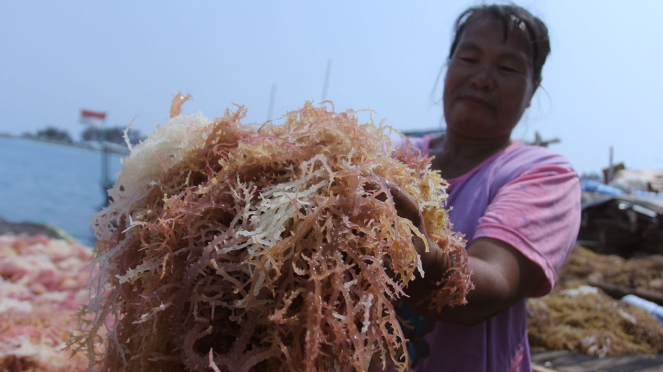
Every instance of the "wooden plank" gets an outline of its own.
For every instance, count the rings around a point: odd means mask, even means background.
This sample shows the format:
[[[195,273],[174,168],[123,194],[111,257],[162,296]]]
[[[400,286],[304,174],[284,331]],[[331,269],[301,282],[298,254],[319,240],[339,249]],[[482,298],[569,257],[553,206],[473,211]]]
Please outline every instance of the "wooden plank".
[[[548,371],[563,372],[613,371],[628,372],[659,372],[663,371],[663,354],[650,355],[646,354],[634,354],[601,358],[588,356],[583,354],[566,350],[548,350],[546,351],[532,352],[533,371],[540,372],[547,371],[541,369],[537,371],[533,366],[548,368]]]
[[[532,371],[535,372],[556,372],[558,371],[539,365],[532,365]]]

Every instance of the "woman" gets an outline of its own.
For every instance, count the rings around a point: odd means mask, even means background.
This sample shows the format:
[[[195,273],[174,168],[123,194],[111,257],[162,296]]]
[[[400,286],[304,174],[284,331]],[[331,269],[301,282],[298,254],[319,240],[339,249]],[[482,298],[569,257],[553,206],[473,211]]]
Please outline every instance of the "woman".
[[[423,300],[449,266],[449,260],[435,245],[429,253],[423,253],[422,241],[417,241],[427,278],[413,281],[407,290],[409,297],[400,308],[414,371],[531,371],[526,324],[526,298],[546,295],[553,287],[557,274],[576,239],[580,218],[580,191],[578,176],[564,158],[547,149],[510,141],[511,134],[541,83],[541,70],[550,49],[546,25],[521,7],[492,5],[468,9],[457,19],[455,38],[450,50],[443,95],[444,114],[447,127],[444,137],[418,139],[417,144],[422,151],[435,156],[432,164],[449,183],[448,205],[453,208],[449,214],[454,230],[465,234],[474,290],[467,297],[468,304],[437,312],[430,310]],[[421,220],[416,202],[400,190],[394,190],[394,200],[401,215]]]

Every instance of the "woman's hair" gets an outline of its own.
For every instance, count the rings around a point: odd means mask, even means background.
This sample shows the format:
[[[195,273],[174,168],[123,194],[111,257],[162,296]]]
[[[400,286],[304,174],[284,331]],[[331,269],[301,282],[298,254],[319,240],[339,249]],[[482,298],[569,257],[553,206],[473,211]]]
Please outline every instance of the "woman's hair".
[[[541,81],[541,72],[546,59],[550,52],[550,44],[547,27],[542,21],[520,6],[512,5],[485,5],[470,8],[463,12],[456,21],[454,28],[455,34],[453,42],[451,46],[448,58],[451,59],[458,45],[460,38],[463,34],[469,22],[477,19],[490,17],[502,21],[504,33],[504,41],[508,38],[510,30],[519,29],[526,31],[529,38],[531,48],[530,59],[533,69],[533,79],[536,83]]]

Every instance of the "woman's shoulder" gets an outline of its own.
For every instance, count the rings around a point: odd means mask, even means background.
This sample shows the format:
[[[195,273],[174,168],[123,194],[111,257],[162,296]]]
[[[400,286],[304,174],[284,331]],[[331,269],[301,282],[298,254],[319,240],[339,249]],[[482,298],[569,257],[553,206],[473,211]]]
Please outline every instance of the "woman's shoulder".
[[[562,155],[546,147],[530,145],[519,142],[515,142],[496,159],[501,167],[514,167],[518,168],[525,167],[531,167],[541,165],[555,165],[567,168],[571,170],[573,169],[569,161]]]
[[[496,185],[503,185],[508,183],[526,173],[539,172],[543,172],[552,176],[557,174],[566,173],[576,174],[573,167],[565,157],[558,153],[545,147],[529,145],[519,142],[512,144],[489,164],[485,170]]]

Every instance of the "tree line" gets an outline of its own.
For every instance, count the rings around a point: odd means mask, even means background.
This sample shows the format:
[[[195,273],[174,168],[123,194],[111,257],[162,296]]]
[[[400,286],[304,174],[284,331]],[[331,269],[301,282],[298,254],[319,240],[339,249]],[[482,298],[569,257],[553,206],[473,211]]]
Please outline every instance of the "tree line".
[[[123,127],[116,127],[104,128],[103,136],[102,138],[101,128],[89,126],[81,133],[81,141],[99,141],[103,139],[105,141],[123,145],[125,144]],[[73,144],[75,142],[69,132],[52,126],[49,126],[44,129],[37,130],[36,133],[24,133],[22,137],[27,138],[52,141],[69,144]],[[139,130],[130,128],[127,133],[128,138],[133,145],[145,139],[145,135],[141,134]]]

